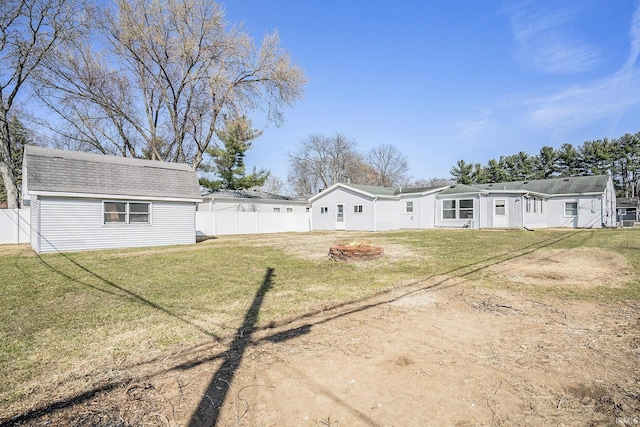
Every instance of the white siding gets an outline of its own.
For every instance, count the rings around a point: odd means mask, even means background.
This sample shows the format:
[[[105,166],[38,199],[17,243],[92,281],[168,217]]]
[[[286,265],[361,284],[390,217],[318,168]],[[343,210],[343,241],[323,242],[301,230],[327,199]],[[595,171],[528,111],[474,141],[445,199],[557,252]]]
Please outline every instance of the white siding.
[[[103,200],[91,199],[42,197],[34,208],[33,203],[31,210],[38,210],[39,220],[39,233],[31,233],[36,235],[36,244],[32,245],[36,251],[45,252],[152,246],[195,243],[195,204],[187,202],[173,202],[151,201],[151,224],[103,224]]]
[[[376,202],[376,224],[375,231],[398,230],[402,214],[400,201],[391,199],[378,199]]]
[[[606,190],[603,196],[602,205],[602,211],[603,223],[608,227],[616,227],[616,200],[615,189],[611,177],[609,177]]]
[[[592,197],[565,197],[550,199],[547,205],[547,224],[551,227],[593,228],[601,228],[603,223],[602,212],[603,211],[602,198],[597,195]],[[574,217],[569,216],[565,216],[565,202],[577,202],[578,210],[578,215]]]
[[[30,237],[30,242],[32,247],[36,252],[40,253],[40,202],[37,196],[30,196],[30,224],[31,228]]]
[[[547,228],[547,212],[548,208],[547,203],[547,199],[537,198],[531,197],[531,208],[529,212],[526,211],[526,204],[525,209],[523,221],[524,222],[523,226],[530,229],[539,228]]]
[[[374,231],[374,203],[371,198],[358,193],[341,188],[336,188],[323,196],[312,203],[312,218],[314,230],[336,230],[336,205],[340,204],[344,204],[344,212],[345,226],[346,230],[370,231]],[[354,213],[354,206],[363,205],[363,213]],[[376,215],[380,215],[377,210],[379,205],[380,200],[376,200]],[[327,213],[320,213],[323,207],[328,209]]]
[[[435,227],[436,209],[436,194],[430,194],[422,197],[420,201],[420,223],[419,228],[426,229]]]

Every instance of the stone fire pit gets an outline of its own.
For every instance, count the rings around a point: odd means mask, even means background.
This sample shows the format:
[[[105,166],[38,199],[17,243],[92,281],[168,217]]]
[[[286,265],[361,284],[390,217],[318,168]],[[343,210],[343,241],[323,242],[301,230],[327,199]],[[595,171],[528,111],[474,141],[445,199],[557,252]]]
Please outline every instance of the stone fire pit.
[[[355,243],[353,244],[331,246],[329,252],[329,258],[335,261],[350,262],[355,262],[375,260],[381,259],[384,254],[384,248],[362,243]]]

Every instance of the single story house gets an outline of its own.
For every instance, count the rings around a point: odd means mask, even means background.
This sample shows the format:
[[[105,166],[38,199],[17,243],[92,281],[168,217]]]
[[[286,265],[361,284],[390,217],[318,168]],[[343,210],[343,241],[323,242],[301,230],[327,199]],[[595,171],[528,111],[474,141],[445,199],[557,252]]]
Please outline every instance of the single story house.
[[[105,155],[26,146],[23,160],[22,205],[30,208],[31,245],[36,252],[54,252],[182,244],[191,244],[196,242],[195,223],[196,204],[201,202],[200,189],[197,174],[188,165]]]
[[[632,198],[617,198],[617,215],[619,224],[624,227],[630,227],[635,226],[636,222],[640,222],[640,198],[636,197]]]
[[[457,184],[445,187],[416,189],[399,189],[338,183],[311,197],[314,230],[351,230],[374,231],[410,228],[418,229],[435,228],[533,228],[556,227],[589,228],[610,227],[616,226],[616,196],[610,175],[590,176],[471,185]]]
[[[434,211],[436,194],[447,187],[431,187],[415,189],[405,189],[363,185],[338,183],[309,198],[312,208],[312,230],[342,230],[375,231],[393,230],[405,228],[421,229],[434,227]]]
[[[260,189],[237,190],[228,190],[222,189],[202,196],[202,202],[198,203],[197,208],[198,211],[216,211],[239,212],[266,212],[285,213],[306,212],[310,212],[310,205],[306,198],[297,198],[279,195],[263,191]]]

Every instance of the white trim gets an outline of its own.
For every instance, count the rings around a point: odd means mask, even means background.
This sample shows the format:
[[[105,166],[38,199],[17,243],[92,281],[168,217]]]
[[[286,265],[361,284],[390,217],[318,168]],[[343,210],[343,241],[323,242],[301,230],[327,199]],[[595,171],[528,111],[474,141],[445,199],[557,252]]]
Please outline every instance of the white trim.
[[[162,201],[189,202],[202,202],[202,199],[190,198],[159,197],[153,196],[141,196],[119,195],[92,194],[86,193],[66,193],[60,192],[38,191],[29,190],[29,195],[52,197],[81,198],[101,199],[118,200],[123,200]]]
[[[308,201],[310,203],[314,201],[318,198],[338,188],[342,188],[348,190],[350,190],[373,199],[374,198],[385,198],[394,200],[398,200],[400,196],[394,195],[378,195],[371,193],[352,187],[347,184],[337,183],[309,198]]]
[[[136,200],[137,201],[129,200],[102,200],[102,225],[106,227],[133,226],[153,226],[153,202],[148,200],[144,201]],[[115,221],[111,222],[105,222],[105,203],[122,203],[126,204],[125,218],[124,222]],[[130,203],[145,204],[149,205],[148,216],[148,222],[131,222],[130,217]]]
[[[335,204],[335,217],[334,215],[335,222],[335,226],[336,230],[345,230],[346,228],[346,204],[342,202],[339,202]],[[343,221],[338,220],[340,213]],[[341,213],[338,208],[339,206],[343,208]]]

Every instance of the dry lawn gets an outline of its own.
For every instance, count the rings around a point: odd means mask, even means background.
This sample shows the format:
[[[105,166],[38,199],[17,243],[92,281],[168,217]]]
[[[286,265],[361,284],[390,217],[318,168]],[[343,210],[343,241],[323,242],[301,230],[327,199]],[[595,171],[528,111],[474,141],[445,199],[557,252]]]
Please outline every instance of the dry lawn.
[[[196,426],[475,426],[620,425],[640,423],[640,302],[558,297],[562,294],[528,291],[532,289],[558,289],[573,294],[604,287],[619,289],[639,283],[637,264],[618,252],[598,247],[580,246],[526,251],[488,263],[480,272],[440,274],[398,283],[368,298],[301,313],[284,321],[251,329],[239,328],[236,334],[194,344],[182,343],[132,366],[122,359],[131,380],[67,398],[43,396],[39,411],[6,419],[3,425]],[[212,240],[201,245],[242,245],[253,251],[265,247],[284,251],[288,256],[319,261],[326,257],[328,245],[367,236],[328,233],[308,235],[258,236]],[[399,235],[375,235],[375,243],[384,246],[386,257],[382,261],[355,265],[363,280],[398,263],[427,264],[434,254],[419,246],[402,244]],[[252,310],[269,291],[269,283],[264,283],[244,321],[251,323]]]

